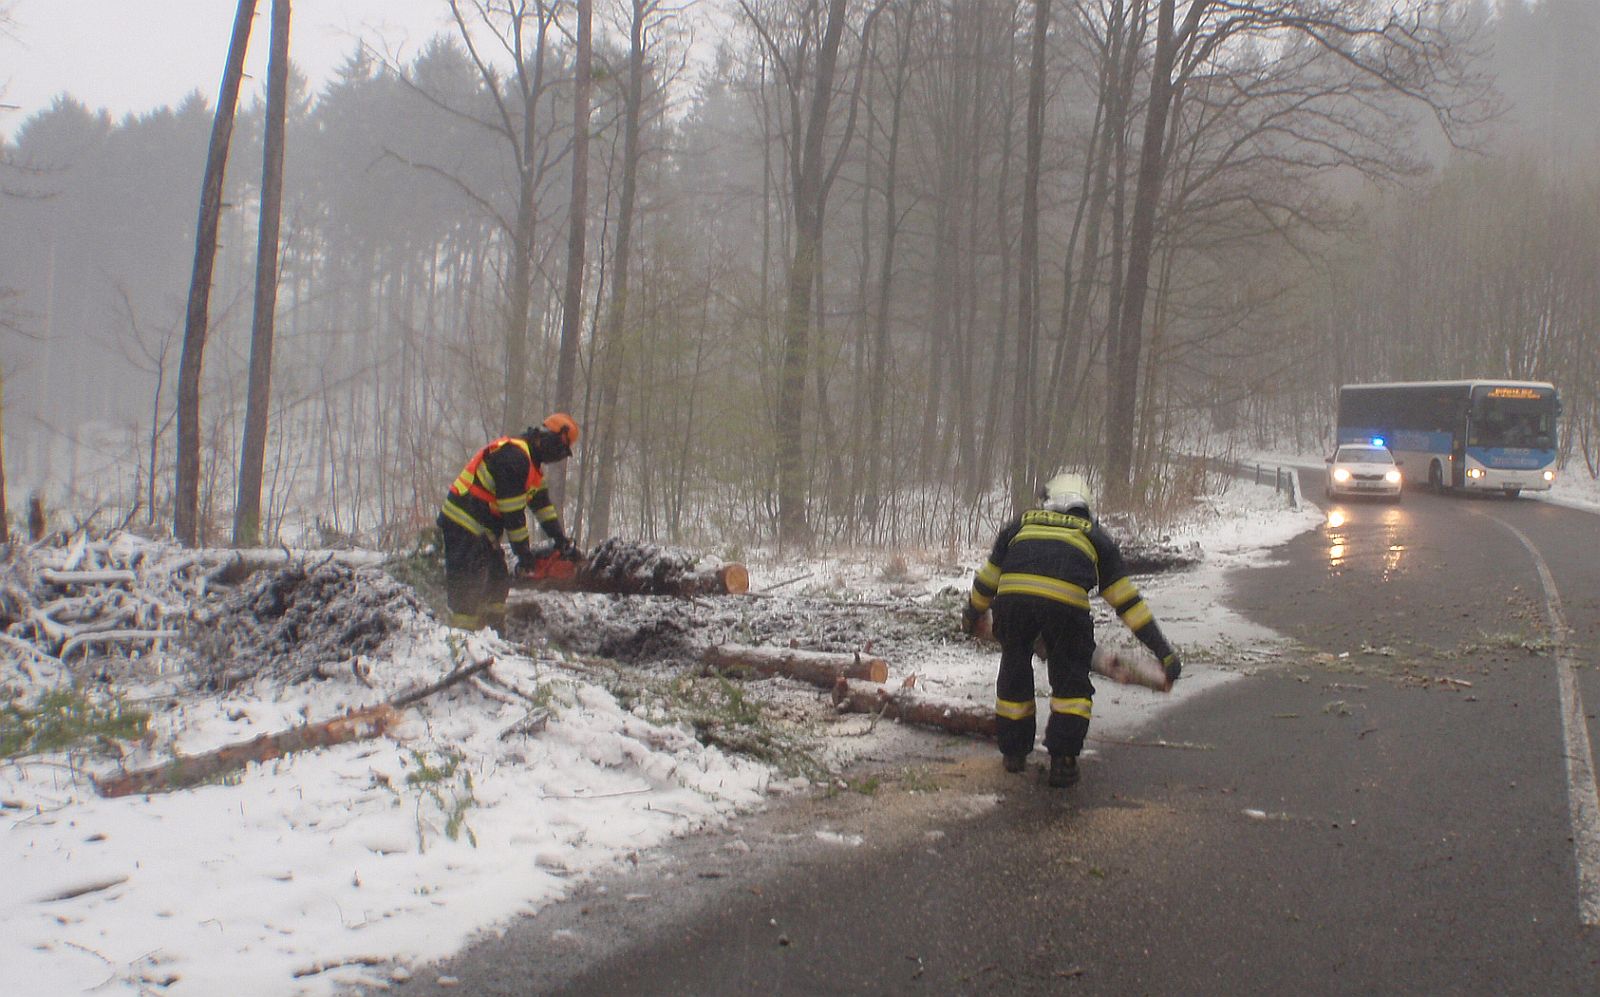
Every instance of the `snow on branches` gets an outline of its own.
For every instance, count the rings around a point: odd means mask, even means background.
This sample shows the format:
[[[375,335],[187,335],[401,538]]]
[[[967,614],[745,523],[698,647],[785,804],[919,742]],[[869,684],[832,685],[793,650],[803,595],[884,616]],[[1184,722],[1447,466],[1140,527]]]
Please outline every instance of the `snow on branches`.
[[[88,660],[137,660],[187,642],[203,652],[241,647],[227,601],[260,576],[281,595],[314,574],[320,579],[314,598],[330,619],[342,612],[345,625],[334,630],[344,659],[370,649],[360,633],[387,633],[394,628],[353,606],[347,592],[355,586],[356,572],[367,572],[394,587],[381,591],[376,602],[415,608],[415,599],[398,595],[400,587],[366,564],[377,560],[376,555],[262,550],[186,549],[121,532],[103,538],[80,534],[64,545],[0,546],[0,659],[10,666],[0,670],[0,682],[20,683],[23,687],[54,687],[73,680],[73,669]],[[273,610],[271,598],[231,609],[256,614],[243,628],[253,633],[268,625],[258,617]],[[262,651],[272,652],[289,642],[281,634],[272,642],[256,641]],[[279,618],[292,605],[280,599]]]

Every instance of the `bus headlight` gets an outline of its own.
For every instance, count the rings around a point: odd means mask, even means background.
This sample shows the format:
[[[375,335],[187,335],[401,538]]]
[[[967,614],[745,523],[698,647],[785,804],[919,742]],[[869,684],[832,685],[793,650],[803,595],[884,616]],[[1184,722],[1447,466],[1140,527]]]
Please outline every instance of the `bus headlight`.
[[[1349,481],[1352,473],[1346,468],[1335,468],[1332,472],[1332,478],[1337,482],[1343,483]]]
[[[1400,470],[1390,470],[1385,473],[1385,481],[1391,484],[1400,484],[1402,476]]]
[[[1466,477],[1474,480],[1483,478],[1485,473],[1483,469],[1474,467],[1467,470]]]
[[[1555,479],[1555,472],[1552,470],[1545,470],[1542,474],[1542,478],[1547,482],[1553,482]]]

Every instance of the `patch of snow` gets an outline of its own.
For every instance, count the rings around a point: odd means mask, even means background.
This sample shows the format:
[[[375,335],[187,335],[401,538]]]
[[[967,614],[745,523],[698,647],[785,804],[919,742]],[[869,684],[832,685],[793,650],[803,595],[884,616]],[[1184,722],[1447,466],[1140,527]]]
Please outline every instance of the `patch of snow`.
[[[676,600],[567,594],[516,597],[511,643],[486,630],[467,637],[414,612],[357,666],[321,669],[314,682],[248,681],[219,696],[183,696],[155,717],[153,744],[193,754],[382,701],[440,678],[469,656],[492,655],[496,685],[460,684],[412,709],[390,737],[297,754],[256,766],[219,784],[149,797],[99,798],[75,759],[57,755],[0,762],[0,959],[12,993],[331,994],[348,985],[402,980],[496,925],[559,898],[583,877],[638,861],[673,836],[713,827],[809,783],[753,759],[702,743],[688,726],[645,701],[623,702],[600,681],[608,671],[670,676],[707,640],[784,643],[792,635],[819,649],[865,649],[890,660],[892,685],[914,674],[919,689],[980,704],[991,703],[997,652],[957,636],[954,621],[986,548],[843,552],[804,561],[750,556],[752,597]],[[1091,735],[1123,736],[1169,707],[1237,675],[1245,656],[1271,658],[1273,636],[1224,610],[1217,596],[1227,570],[1260,562],[1268,549],[1321,521],[1314,510],[1292,511],[1270,488],[1235,487],[1169,538],[1205,551],[1196,569],[1139,579],[1151,607],[1187,660],[1184,677],[1170,696],[1101,682]],[[819,728],[827,766],[892,754],[911,737],[938,737],[859,715],[833,716],[824,693],[782,679],[744,685],[778,719]],[[171,678],[152,679],[129,695],[176,696]],[[1100,638],[1127,639],[1119,623],[1097,604]],[[822,829],[817,839],[849,848],[860,836]],[[125,759],[131,767],[163,758],[150,746]],[[634,665],[594,662],[623,650]],[[963,806],[994,806],[994,797],[972,798]]]

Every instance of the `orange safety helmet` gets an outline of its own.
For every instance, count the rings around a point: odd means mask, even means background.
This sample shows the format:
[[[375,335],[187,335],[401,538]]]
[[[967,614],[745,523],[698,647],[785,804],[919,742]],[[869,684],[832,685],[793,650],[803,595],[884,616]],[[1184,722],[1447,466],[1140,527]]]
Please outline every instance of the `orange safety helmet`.
[[[579,428],[576,422],[568,415],[564,413],[556,413],[547,417],[543,423],[543,427],[559,435],[569,450],[574,447],[580,436]]]

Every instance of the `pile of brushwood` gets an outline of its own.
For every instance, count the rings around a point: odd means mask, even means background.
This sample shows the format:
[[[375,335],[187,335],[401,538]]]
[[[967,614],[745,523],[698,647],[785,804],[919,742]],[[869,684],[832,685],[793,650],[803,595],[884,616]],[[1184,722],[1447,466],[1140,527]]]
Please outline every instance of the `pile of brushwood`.
[[[187,549],[118,531],[107,536],[77,535],[69,540],[0,547],[0,659],[7,662],[0,681],[23,689],[52,688],[82,680],[137,676],[148,662],[192,664],[191,674],[202,688],[222,688],[272,662],[289,681],[305,678],[318,668],[371,653],[421,607],[412,592],[379,571],[380,556],[358,552],[293,552],[286,550]]]

